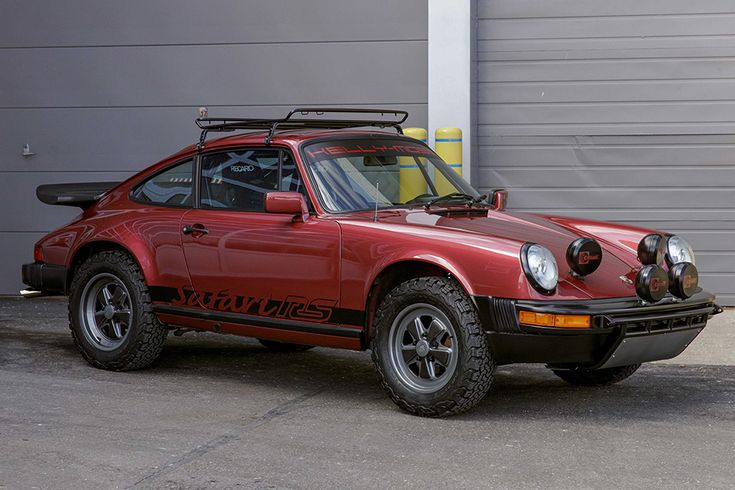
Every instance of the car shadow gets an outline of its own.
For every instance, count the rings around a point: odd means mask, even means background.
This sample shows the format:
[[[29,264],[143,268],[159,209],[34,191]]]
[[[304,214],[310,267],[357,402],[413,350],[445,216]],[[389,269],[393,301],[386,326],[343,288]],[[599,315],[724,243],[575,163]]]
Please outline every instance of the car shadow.
[[[358,406],[369,404],[375,409],[394,410],[399,415],[403,413],[389,401],[378,384],[369,353],[320,348],[298,353],[271,352],[252,339],[201,333],[169,338],[159,359],[149,368],[137,372],[115,373],[92,368],[79,355],[68,332],[57,327],[52,331],[4,322],[0,326],[0,369],[62,373],[66,376],[139,383],[144,376],[149,384],[174,378],[183,383],[187,379],[267,386],[293,391],[295,395],[318,389],[323,398]],[[657,420],[675,418],[684,414],[705,414],[734,421],[735,415],[724,415],[713,407],[735,403],[735,366],[717,366],[662,364],[646,364],[629,379],[616,385],[596,388],[571,386],[557,378],[551,371],[540,365],[522,365],[502,366],[497,369],[492,389],[486,398],[471,412],[451,418],[456,421],[465,421],[525,417],[535,419],[583,418],[587,421],[608,421],[613,413],[617,420]]]

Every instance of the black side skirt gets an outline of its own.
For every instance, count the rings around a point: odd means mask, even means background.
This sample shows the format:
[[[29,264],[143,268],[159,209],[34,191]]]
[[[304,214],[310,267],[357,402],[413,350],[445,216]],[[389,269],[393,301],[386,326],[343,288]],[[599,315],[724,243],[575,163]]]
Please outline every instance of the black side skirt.
[[[358,338],[362,337],[362,329],[339,326],[340,325],[310,323],[287,319],[273,318],[244,314],[225,312],[205,311],[166,305],[154,305],[153,309],[157,313],[169,314],[218,322],[222,322],[302,332],[343,337]]]

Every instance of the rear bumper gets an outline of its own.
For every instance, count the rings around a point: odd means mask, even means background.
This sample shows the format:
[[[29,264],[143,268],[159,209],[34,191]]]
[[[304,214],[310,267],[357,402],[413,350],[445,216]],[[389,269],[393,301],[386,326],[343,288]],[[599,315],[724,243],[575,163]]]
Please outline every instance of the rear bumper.
[[[692,297],[684,301],[668,296],[655,305],[644,305],[636,298],[622,298],[580,301],[547,302],[475,297],[475,301],[497,363],[504,364],[525,362],[544,363],[558,369],[583,367],[589,369],[608,368],[676,357],[693,341],[706,325],[709,318],[720,311],[712,294],[701,291]],[[570,329],[526,325],[518,323],[519,310],[561,314],[586,314],[591,316],[591,329]]]
[[[23,283],[29,286],[31,290],[26,290],[24,296],[33,296],[28,291],[38,291],[42,293],[41,295],[66,294],[67,274],[67,270],[65,266],[41,263],[31,263],[22,265],[22,277]]]

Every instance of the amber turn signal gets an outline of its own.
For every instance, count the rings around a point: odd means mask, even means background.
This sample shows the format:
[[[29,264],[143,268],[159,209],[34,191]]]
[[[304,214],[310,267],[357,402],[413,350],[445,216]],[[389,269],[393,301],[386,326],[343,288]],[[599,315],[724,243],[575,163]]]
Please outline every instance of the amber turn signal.
[[[591,323],[589,315],[568,315],[545,313],[539,313],[527,311],[519,311],[519,320],[521,324],[549,327],[572,328],[589,328]]]

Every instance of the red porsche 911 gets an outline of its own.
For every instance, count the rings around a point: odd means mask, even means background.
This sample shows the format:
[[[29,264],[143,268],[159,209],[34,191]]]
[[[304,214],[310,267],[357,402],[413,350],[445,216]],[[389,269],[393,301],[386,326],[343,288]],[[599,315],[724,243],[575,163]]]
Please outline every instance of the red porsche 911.
[[[445,416],[471,409],[488,393],[497,364],[543,363],[562,379],[576,385],[607,385],[626,379],[644,362],[672,358],[684,350],[719,310],[713,295],[699,288],[694,252],[683,238],[666,233],[603,222],[505,211],[507,192],[500,189],[483,196],[452,170],[426,144],[400,134],[408,113],[393,110],[297,108],[282,119],[199,119],[200,141],[120,183],[49,184],[38,187],[37,196],[47,204],[78,206],[83,212],[71,222],[48,234],[35,245],[34,262],[22,267],[26,296],[68,295],[70,325],[74,341],[87,362],[102,369],[128,370],[146,367],[159,356],[168,332],[209,331],[254,337],[275,351],[298,351],[321,346],[371,351],[381,385],[393,401],[408,412],[424,416]],[[212,132],[235,132],[217,140],[206,140]]]

